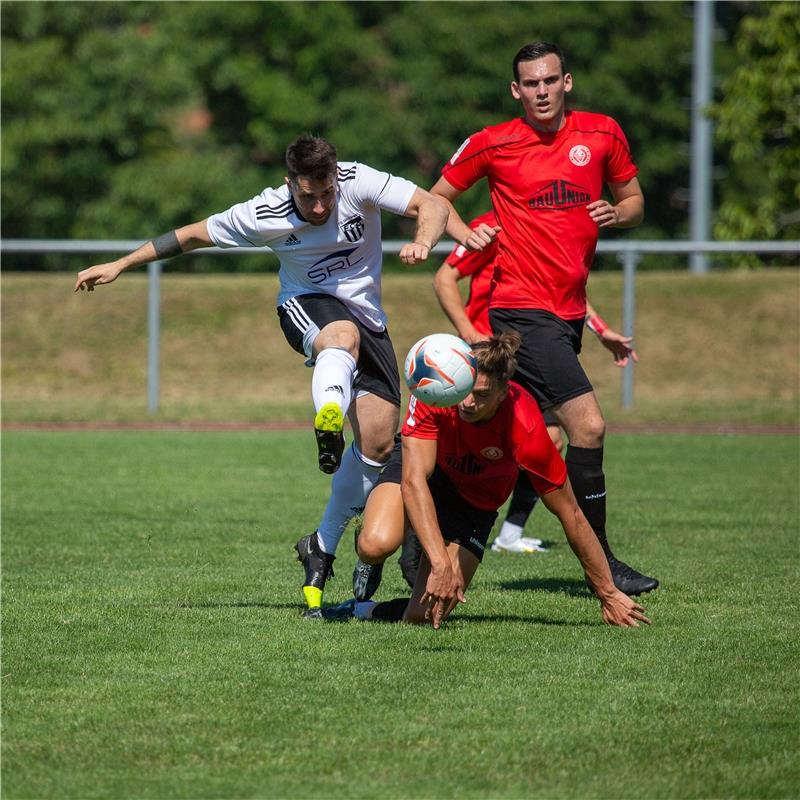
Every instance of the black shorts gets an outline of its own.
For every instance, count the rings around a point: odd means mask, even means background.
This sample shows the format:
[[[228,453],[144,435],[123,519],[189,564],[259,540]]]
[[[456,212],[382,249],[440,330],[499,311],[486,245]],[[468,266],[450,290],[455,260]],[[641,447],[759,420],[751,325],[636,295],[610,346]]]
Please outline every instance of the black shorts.
[[[437,466],[427,482],[433,499],[440,530],[445,541],[456,543],[470,552],[481,562],[488,539],[498,515],[496,511],[489,511],[475,507],[462,497],[455,486],[441,469]],[[402,453],[400,439],[398,435],[390,459],[381,471],[376,486],[382,483],[391,483],[400,484],[402,476]]]
[[[493,332],[499,333],[509,330],[516,330],[522,335],[522,344],[517,353],[518,367],[514,379],[533,394],[543,412],[572,398],[591,392],[593,388],[578,359],[581,348],[583,320],[564,320],[544,310],[528,309],[504,309],[492,308],[489,313]]]
[[[370,330],[358,320],[340,300],[327,294],[317,293],[294,297],[277,308],[281,328],[287,341],[294,350],[307,357],[307,365],[312,367],[311,349],[315,338],[323,327],[333,321],[346,320],[356,325],[360,336],[359,356],[353,385],[355,393],[363,392],[376,395],[399,407],[401,398],[399,375],[395,353],[387,330],[378,333]]]

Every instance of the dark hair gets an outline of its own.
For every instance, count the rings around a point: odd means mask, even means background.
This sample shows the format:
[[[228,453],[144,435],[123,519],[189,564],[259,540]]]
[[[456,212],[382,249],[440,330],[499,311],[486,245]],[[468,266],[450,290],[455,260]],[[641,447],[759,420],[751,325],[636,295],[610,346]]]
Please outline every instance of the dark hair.
[[[287,172],[287,176],[293,181],[299,176],[321,181],[329,178],[336,173],[337,161],[337,155],[334,146],[323,138],[313,136],[309,134],[303,134],[295,139],[287,148],[285,156]]]
[[[478,372],[485,374],[490,380],[495,388],[504,388],[517,369],[517,361],[515,355],[521,344],[521,335],[515,331],[507,331],[501,334],[492,336],[488,341],[481,341],[472,346],[477,362]]]
[[[522,47],[515,56],[513,62],[513,69],[515,81],[519,82],[519,63],[525,61],[532,61],[537,60],[551,54],[555,54],[558,58],[561,66],[562,75],[566,74],[565,60],[563,52],[557,45],[542,41],[538,41]]]

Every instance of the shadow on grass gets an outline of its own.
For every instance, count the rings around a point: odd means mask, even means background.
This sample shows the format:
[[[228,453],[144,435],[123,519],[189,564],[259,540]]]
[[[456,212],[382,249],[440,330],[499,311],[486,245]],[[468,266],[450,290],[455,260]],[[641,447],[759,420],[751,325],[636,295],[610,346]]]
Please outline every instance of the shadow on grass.
[[[594,596],[583,581],[566,578],[530,578],[515,580],[494,582],[494,587],[504,590],[515,591],[543,591],[555,593],[562,593],[576,597],[590,597]]]

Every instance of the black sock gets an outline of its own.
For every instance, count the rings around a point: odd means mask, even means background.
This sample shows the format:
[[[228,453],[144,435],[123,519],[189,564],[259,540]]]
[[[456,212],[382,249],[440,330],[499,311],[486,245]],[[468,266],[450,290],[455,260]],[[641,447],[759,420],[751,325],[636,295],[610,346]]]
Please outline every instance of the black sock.
[[[400,622],[408,605],[410,598],[405,597],[377,603],[372,610],[372,620],[387,622]]]
[[[602,468],[603,448],[583,448],[569,445],[565,457],[569,478],[579,506],[596,535],[608,559],[614,556],[607,541],[605,526],[606,522],[606,493],[604,472]]]
[[[539,497],[532,484],[528,475],[525,471],[520,470],[516,484],[510,502],[508,512],[506,517],[506,521],[523,528]]]

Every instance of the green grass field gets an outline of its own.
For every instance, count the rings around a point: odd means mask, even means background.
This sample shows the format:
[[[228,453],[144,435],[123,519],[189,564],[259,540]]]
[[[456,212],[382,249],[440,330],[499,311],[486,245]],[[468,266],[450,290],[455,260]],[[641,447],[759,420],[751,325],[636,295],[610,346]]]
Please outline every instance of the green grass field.
[[[644,601],[654,625],[636,630],[608,629],[582,583],[579,566],[544,509],[537,509],[531,529],[554,543],[550,553],[531,556],[487,556],[464,605],[442,631],[366,623],[314,623],[301,620],[301,569],[290,550],[297,537],[315,527],[329,481],[316,470],[309,432],[282,433],[6,432],[3,437],[3,797],[8,798],[628,798],[795,798],[800,784],[798,690],[798,486],[800,463],[797,437],[616,435],[606,443],[611,538],[621,556],[662,579],[662,588]],[[333,603],[347,598],[354,555],[347,536],[325,599]],[[398,568],[390,566],[379,596],[389,598],[404,589]]]

